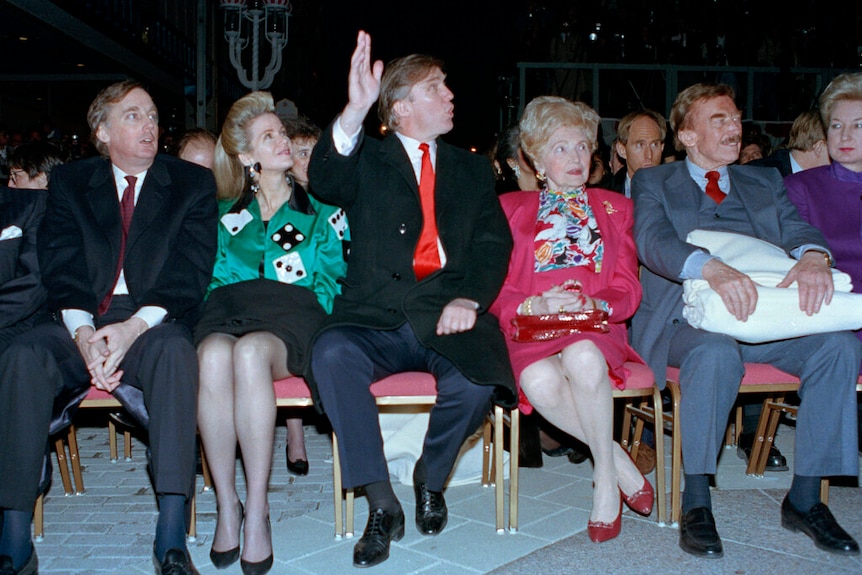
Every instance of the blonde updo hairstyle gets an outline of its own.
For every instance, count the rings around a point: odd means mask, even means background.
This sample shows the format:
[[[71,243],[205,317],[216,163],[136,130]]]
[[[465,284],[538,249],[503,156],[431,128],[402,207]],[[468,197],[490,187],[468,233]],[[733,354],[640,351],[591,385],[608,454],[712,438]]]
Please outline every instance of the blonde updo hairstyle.
[[[841,100],[862,101],[862,72],[855,73],[845,73],[836,77],[831,81],[822,94],[819,101],[820,113],[824,126],[828,127],[831,122],[832,112],[835,106]]]
[[[238,155],[251,152],[251,143],[248,128],[255,119],[267,113],[276,114],[272,94],[264,91],[256,91],[243,96],[232,105],[226,117],[216,144],[213,170],[217,186],[218,199],[237,199],[248,185],[245,168],[240,160]]]
[[[561,97],[553,96],[539,96],[529,102],[525,109],[519,124],[522,148],[527,155],[534,163],[540,160],[544,148],[549,142],[554,132],[561,128],[579,128],[584,130],[590,141],[590,153],[596,151],[598,128],[600,117],[592,108],[581,102],[574,102]]]

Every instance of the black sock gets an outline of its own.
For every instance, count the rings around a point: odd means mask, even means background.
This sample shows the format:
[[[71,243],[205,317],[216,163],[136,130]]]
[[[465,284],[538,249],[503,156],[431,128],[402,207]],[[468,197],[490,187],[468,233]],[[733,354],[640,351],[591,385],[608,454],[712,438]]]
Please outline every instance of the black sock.
[[[159,561],[163,560],[168,550],[174,548],[186,550],[186,496],[177,494],[161,494],[157,496],[158,501],[159,515],[156,532],[154,551]]]
[[[788,500],[795,509],[803,513],[807,513],[812,507],[821,502],[820,495],[820,486],[821,478],[817,477],[794,475],[788,495]]]
[[[394,513],[400,509],[400,505],[389,481],[380,481],[365,485],[365,489],[370,513],[378,509]]]
[[[3,520],[2,534],[0,534],[0,555],[6,555],[12,558],[13,566],[17,569],[24,565],[33,551],[33,546],[31,540],[31,525],[33,518],[33,513],[7,509],[2,510]]]
[[[692,509],[703,507],[711,510],[711,497],[709,487],[709,479],[707,475],[703,474],[696,474],[694,475],[684,474],[685,484],[685,488],[682,500],[682,512],[685,513]]]
[[[427,467],[422,456],[417,461],[414,467],[413,476],[413,481],[414,485],[418,483],[427,483]]]

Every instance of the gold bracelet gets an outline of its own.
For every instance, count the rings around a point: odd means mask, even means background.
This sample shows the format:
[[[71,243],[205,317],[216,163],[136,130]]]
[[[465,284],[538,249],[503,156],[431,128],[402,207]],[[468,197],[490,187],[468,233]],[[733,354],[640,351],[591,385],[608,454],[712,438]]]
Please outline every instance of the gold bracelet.
[[[524,300],[521,307],[522,311],[522,315],[528,316],[532,316],[532,303],[534,296],[530,296]]]

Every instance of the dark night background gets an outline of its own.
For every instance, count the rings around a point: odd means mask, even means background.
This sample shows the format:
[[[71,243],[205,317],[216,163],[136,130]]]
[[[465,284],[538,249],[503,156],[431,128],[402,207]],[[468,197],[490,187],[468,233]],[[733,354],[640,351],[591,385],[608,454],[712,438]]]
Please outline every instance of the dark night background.
[[[414,52],[428,53],[446,61],[449,83],[455,95],[455,129],[446,138],[457,145],[488,148],[505,120],[520,103],[509,96],[517,93],[517,61],[541,62],[550,60],[550,43],[564,22],[579,41],[577,60],[584,62],[643,64],[714,65],[720,60],[734,66],[776,66],[785,71],[769,89],[777,93],[780,120],[789,120],[816,101],[817,94],[789,72],[791,67],[821,67],[834,70],[859,69],[862,40],[862,4],[837,5],[805,0],[790,4],[782,0],[597,0],[590,2],[558,0],[439,0],[434,2],[314,0],[294,0],[284,64],[270,89],[276,100],[288,98],[317,123],[326,126],[346,103],[346,76],[358,29],[371,33],[374,58],[385,61]],[[120,76],[141,76],[141,69],[86,46],[83,40],[31,17],[26,6],[59,6],[134,51],[148,52],[143,25],[157,15],[179,30],[192,30],[195,0],[0,0],[0,124],[25,132],[50,124],[62,131],[86,133],[85,111],[97,90]],[[210,116],[211,128],[216,130],[233,99],[244,92],[227,60],[219,1],[210,0],[211,29],[208,53],[219,81]],[[182,98],[183,86],[152,86],[164,129],[175,132],[190,127],[189,98]],[[640,103],[626,84],[636,73],[623,73],[618,84],[602,81],[600,115],[616,118]],[[194,86],[194,69],[176,70],[178,63],[145,57],[184,80],[186,92]],[[110,5],[140,16],[129,25],[114,13],[95,23],[100,7]],[[547,90],[549,82],[541,76],[530,84],[529,97]],[[725,48],[717,52],[715,37],[724,34]],[[367,128],[376,129],[376,117],[372,112]],[[680,33],[686,33],[686,47],[679,44]],[[233,82],[233,89],[225,94],[223,84]],[[656,97],[663,114],[664,100]]]

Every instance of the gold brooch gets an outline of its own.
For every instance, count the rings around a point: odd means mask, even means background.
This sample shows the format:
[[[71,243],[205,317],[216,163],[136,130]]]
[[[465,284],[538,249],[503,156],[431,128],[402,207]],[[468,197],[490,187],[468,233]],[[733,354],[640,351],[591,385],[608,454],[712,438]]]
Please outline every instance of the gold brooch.
[[[612,214],[618,212],[618,210],[614,208],[610,201],[605,200],[603,203],[604,206],[607,214]]]

